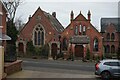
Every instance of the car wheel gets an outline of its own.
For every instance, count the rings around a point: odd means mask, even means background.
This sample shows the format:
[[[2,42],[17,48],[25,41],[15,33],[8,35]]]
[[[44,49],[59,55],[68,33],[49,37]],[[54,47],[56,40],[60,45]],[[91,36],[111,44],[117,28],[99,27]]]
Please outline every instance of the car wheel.
[[[102,79],[110,79],[111,76],[110,73],[111,72],[105,71],[104,72],[103,71],[101,75]]]

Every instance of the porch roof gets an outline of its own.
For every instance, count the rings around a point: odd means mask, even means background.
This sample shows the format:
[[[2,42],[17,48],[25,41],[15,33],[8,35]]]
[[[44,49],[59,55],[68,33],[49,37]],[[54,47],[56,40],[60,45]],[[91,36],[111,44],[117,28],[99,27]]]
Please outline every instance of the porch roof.
[[[0,41],[5,40],[11,40],[11,39],[8,35],[4,34],[0,34]]]
[[[86,36],[82,35],[83,36],[77,35],[79,36],[72,36],[70,39],[70,43],[75,44],[88,44],[90,42],[90,38],[89,37],[85,35]]]

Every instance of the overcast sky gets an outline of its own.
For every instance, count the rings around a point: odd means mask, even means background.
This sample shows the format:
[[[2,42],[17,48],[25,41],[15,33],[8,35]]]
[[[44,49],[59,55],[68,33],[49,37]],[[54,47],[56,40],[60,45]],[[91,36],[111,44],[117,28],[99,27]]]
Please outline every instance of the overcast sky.
[[[101,17],[106,18],[111,17],[109,18],[114,17],[118,17],[118,2],[119,0],[110,1],[108,0],[98,0],[97,2],[94,0],[92,0],[88,2],[88,0],[83,0],[85,1],[79,0],[65,0],[67,1],[63,0],[58,0],[60,1],[54,0],[49,0],[49,3],[48,0],[23,0],[21,5],[18,8],[16,15],[16,19],[19,18],[21,18],[25,24],[28,20],[29,15],[33,15],[35,11],[36,11],[38,7],[41,7],[41,9],[51,14],[52,12],[56,12],[57,16],[57,18],[61,23],[64,27],[64,28],[67,27],[70,22],[70,13],[72,9],[75,15],[74,17],[76,17],[80,12],[81,11],[83,15],[87,18],[87,15],[89,9],[91,12],[91,21],[92,19],[91,23],[100,31],[100,21]]]

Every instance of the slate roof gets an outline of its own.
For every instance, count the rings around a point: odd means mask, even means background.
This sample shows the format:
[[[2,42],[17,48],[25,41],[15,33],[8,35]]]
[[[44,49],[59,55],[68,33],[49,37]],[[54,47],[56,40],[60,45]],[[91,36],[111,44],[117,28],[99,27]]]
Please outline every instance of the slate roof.
[[[120,33],[120,18],[101,18],[101,32],[105,32],[106,27],[110,24],[113,24],[115,27],[118,33],[119,31]]]
[[[77,44],[88,44],[90,42],[90,38],[89,37],[85,35],[86,36],[82,35],[83,36],[78,35],[76,36],[74,36],[70,38],[70,43]]]
[[[61,32],[65,29],[64,28],[61,24],[57,19],[57,18],[54,17],[50,14],[44,11],[45,16],[46,16],[53,26],[55,30],[59,31],[57,32]]]

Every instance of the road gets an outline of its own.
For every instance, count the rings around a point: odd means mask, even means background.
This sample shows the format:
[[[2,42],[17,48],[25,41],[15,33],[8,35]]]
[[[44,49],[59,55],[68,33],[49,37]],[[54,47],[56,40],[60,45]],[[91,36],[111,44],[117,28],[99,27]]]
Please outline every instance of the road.
[[[79,73],[79,69],[80,71],[93,72],[94,72],[94,63],[91,63],[79,61],[71,61],[57,60],[36,60],[32,59],[34,60],[29,59],[27,60],[23,60],[23,69],[28,69],[33,70],[33,68],[35,68],[34,70],[38,70],[40,68],[57,69],[61,69],[70,70],[77,70]],[[34,67],[32,68],[29,67]]]
[[[71,61],[57,60],[53,60],[37,59],[22,59],[23,61],[22,68],[23,66],[23,71],[15,74],[13,75],[8,76],[8,78],[14,78],[12,77],[16,78],[20,77],[21,79],[21,77],[24,78],[29,78],[27,77],[32,78],[80,78],[87,79],[96,80],[96,76],[94,74],[94,64],[96,63],[90,62],[75,61]]]

